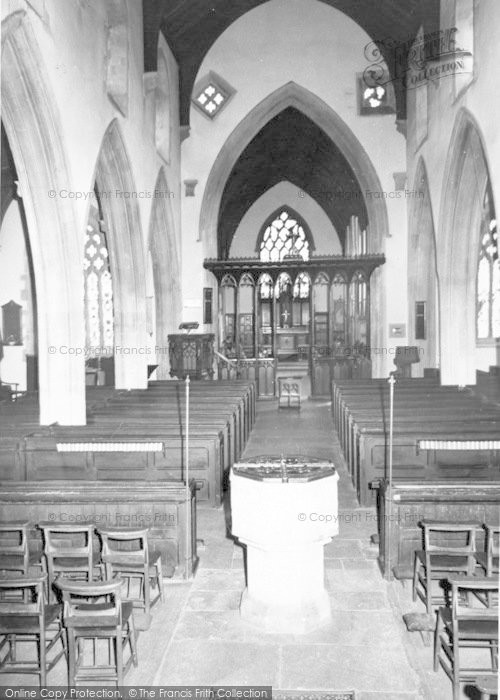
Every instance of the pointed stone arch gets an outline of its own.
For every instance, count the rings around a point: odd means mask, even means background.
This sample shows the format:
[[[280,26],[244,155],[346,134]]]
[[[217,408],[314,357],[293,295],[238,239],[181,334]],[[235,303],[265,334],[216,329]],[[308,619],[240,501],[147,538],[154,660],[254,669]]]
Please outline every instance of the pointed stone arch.
[[[437,264],[434,220],[425,161],[421,157],[418,162],[413,182],[412,189],[418,196],[410,200],[408,222],[409,232],[408,255],[408,290],[409,312],[409,333],[410,345],[417,345],[420,350],[420,363],[414,367],[414,375],[423,375],[423,367],[438,367],[439,316]],[[415,304],[418,300],[426,303],[426,339],[415,339]]]
[[[200,214],[200,235],[209,247],[216,238],[218,213],[224,187],[233,167],[246,146],[268,122],[288,107],[293,107],[300,111],[324,131],[343,153],[357,178],[362,191],[384,191],[375,169],[364,148],[348,126],[334,110],[318,96],[294,82],[290,81],[266,97],[247,114],[231,133],[221,149],[210,172],[205,189]],[[365,199],[370,225],[370,252],[383,252],[385,238],[388,232],[388,220],[385,199],[378,197],[370,197]]]
[[[476,283],[479,249],[478,234],[482,212],[483,197],[490,173],[486,157],[486,151],[480,129],[473,116],[463,108],[457,115],[448,151],[443,182],[443,193],[440,212],[440,234],[438,240],[438,268],[440,283],[440,320],[441,380],[443,384],[456,384],[460,385],[475,384],[476,380]]]
[[[40,424],[59,423],[69,425],[85,424],[86,420],[84,356],[74,351],[84,346],[84,321],[81,283],[82,257],[76,216],[72,200],[58,194],[68,190],[70,182],[58,110],[37,41],[25,12],[20,11],[8,16],[2,23],[2,118],[19,179],[19,193],[23,200],[32,253],[37,301]]]
[[[300,111],[324,131],[340,150],[350,165],[359,183],[362,192],[382,192],[383,188],[374,166],[365,150],[350,128],[332,108],[319,97],[291,80],[266,97],[249,112],[234,129],[222,147],[211,169],[204,192],[199,219],[199,235],[205,246],[205,254],[210,257],[216,255],[218,217],[224,188],[233,167],[244,149],[266,124],[286,108],[293,107]],[[383,197],[364,197],[369,222],[368,253],[382,253],[385,249],[385,239],[389,231],[386,203]],[[380,267],[372,276],[371,293],[371,347],[380,348],[384,345],[385,310],[385,296],[383,290],[384,273]],[[373,358],[373,372],[376,377],[383,371],[382,352],[376,352]]]
[[[145,351],[146,335],[146,285],[145,262],[140,218],[132,169],[118,122],[115,118],[105,132],[96,165],[95,180],[101,199],[101,204],[107,228],[107,241],[110,257],[110,265],[113,282],[115,329],[115,387],[121,389],[145,388],[147,384],[147,355]]]
[[[181,308],[180,258],[175,231],[175,227],[170,198],[171,192],[168,185],[165,169],[161,167],[156,182],[149,229],[149,242],[148,246],[151,253],[156,303],[156,331],[157,345],[162,349],[157,352],[157,361],[159,365],[157,372],[158,379],[169,379],[168,342],[168,334],[176,332],[180,320]]]

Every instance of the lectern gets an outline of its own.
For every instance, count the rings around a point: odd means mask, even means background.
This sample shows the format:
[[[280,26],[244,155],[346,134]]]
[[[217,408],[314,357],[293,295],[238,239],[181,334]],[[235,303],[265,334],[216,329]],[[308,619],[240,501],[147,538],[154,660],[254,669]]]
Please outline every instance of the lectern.
[[[243,594],[240,607],[241,617],[266,632],[300,634],[309,632],[328,622],[331,617],[329,598],[324,586],[324,547],[338,532],[338,502],[337,487],[338,475],[331,462],[309,459],[265,457],[234,464],[231,474],[232,533],[247,547],[247,587]]]

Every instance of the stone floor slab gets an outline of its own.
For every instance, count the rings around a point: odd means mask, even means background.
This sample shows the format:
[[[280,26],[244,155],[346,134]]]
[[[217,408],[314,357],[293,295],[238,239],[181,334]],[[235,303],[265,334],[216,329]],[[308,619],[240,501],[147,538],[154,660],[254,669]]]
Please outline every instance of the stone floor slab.
[[[333,558],[347,558],[351,559],[356,558],[363,559],[363,552],[359,539],[349,539],[337,538],[325,545],[324,551],[326,559]]]
[[[204,568],[199,571],[193,581],[193,590],[210,590],[235,589],[241,592],[245,587],[245,576],[243,568],[235,569],[214,569]]]
[[[354,593],[342,592],[330,592],[330,601],[333,610],[362,611],[386,610],[390,609],[386,594],[381,592],[358,592]]]
[[[162,664],[153,680],[153,685],[244,685],[266,685],[279,686],[279,647],[265,646],[265,654],[262,646],[242,643],[214,641],[188,641],[174,641],[169,647]]]
[[[237,610],[239,607],[243,590],[196,590],[192,592],[188,599],[186,607],[187,610],[208,611],[214,611]]]
[[[386,585],[378,569],[373,562],[369,562],[370,566],[360,574],[357,569],[345,568],[345,560],[341,560],[342,567],[340,571],[333,567],[330,567],[330,563],[336,560],[325,560],[325,573],[327,589],[333,592],[343,591],[351,593],[358,592],[381,592],[386,590]]]
[[[368,691],[379,690],[386,693],[393,692],[416,692],[418,689],[416,673],[410,667],[402,650],[385,650],[382,654],[379,648],[361,647],[350,647],[348,654],[343,647],[334,645],[302,645],[283,647],[283,662],[282,678],[284,687],[311,689],[346,688]]]

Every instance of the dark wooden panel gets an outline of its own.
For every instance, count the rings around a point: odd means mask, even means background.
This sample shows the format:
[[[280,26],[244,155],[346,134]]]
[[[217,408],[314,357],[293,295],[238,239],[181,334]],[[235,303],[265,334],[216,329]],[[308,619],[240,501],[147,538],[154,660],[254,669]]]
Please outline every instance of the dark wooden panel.
[[[113,526],[150,527],[150,542],[153,550],[162,552],[162,562],[165,572],[171,571],[172,566],[176,566],[176,576],[183,576],[186,563],[193,572],[197,563],[196,536],[195,482],[191,479],[188,500],[186,486],[178,481],[136,482],[97,481],[0,482],[0,522],[25,519],[35,524],[42,521],[77,523],[93,523],[97,528]],[[40,532],[33,528],[29,546],[39,550],[41,546]],[[186,505],[190,510],[190,534],[186,538]]]
[[[385,577],[390,578],[393,566],[412,567],[415,549],[422,547],[422,531],[418,524],[424,519],[451,521],[475,521],[492,525],[498,525],[500,520],[500,477],[498,481],[480,482],[469,480],[450,482],[430,481],[423,483],[409,480],[404,482],[395,480],[392,487],[392,498],[389,511],[389,494],[387,481],[383,480],[379,488],[378,501],[378,516],[380,540],[379,564]],[[479,530],[477,540],[477,550],[482,551],[484,547],[484,530]]]

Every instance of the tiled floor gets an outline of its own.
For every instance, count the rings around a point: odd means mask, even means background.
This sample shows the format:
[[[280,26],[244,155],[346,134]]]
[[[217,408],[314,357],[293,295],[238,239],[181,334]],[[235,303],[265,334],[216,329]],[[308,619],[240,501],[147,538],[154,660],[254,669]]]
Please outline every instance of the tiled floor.
[[[332,424],[329,403],[304,402],[301,411],[277,410],[275,402],[259,403],[257,423],[243,457],[265,454],[296,454],[333,459],[339,471],[339,536],[325,547],[325,581],[332,607],[332,620],[328,625],[312,633],[302,636],[265,634],[240,620],[239,603],[245,584],[243,549],[227,534],[228,508],[198,507],[198,537],[202,539],[199,569],[191,582],[170,581],[166,586],[166,602],[155,609],[151,628],[139,637],[139,668],[132,668],[126,680],[128,684],[157,685],[272,685],[274,689],[317,692],[354,690],[356,700],[451,700],[451,684],[442,671],[432,671],[432,648],[424,646],[418,634],[409,635],[403,623],[401,614],[414,609],[409,593],[398,583],[388,583],[382,579],[377,566],[377,548],[370,544],[370,535],[377,530],[374,509],[359,508],[349,478],[344,468]],[[65,664],[61,661],[48,677],[53,685],[65,683]],[[36,683],[35,677],[25,677],[22,682]],[[15,685],[15,676],[1,682]],[[478,697],[466,691],[462,698]]]

